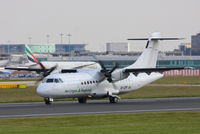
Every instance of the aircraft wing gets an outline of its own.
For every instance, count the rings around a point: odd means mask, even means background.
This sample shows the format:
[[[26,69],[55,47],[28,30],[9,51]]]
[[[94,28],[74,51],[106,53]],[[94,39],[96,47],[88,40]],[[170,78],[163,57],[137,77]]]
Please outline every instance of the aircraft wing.
[[[37,68],[26,68],[20,67],[22,68],[17,67],[19,68],[6,67],[5,69],[10,70],[24,71],[33,71],[40,72],[44,72],[44,71],[43,69]],[[73,73],[77,72],[77,69],[61,69],[61,73]],[[48,71],[51,69],[46,69],[45,71]]]
[[[73,69],[79,69],[93,65],[97,64],[95,61],[94,63],[82,65],[72,68]]]
[[[28,68],[20,67],[22,68],[19,67],[15,68],[9,67],[5,67],[5,69],[10,70],[24,71],[31,71],[42,72],[43,70],[44,69],[36,68]]]
[[[127,73],[132,73],[136,74],[141,73],[148,73],[148,74],[152,72],[161,72],[161,73],[165,71],[176,70],[181,70],[186,69],[188,68],[180,67],[176,67],[174,68],[140,68],[126,69],[122,72]],[[189,68],[187,69],[192,69],[190,68]]]
[[[33,71],[40,72],[45,71],[43,69],[39,68],[35,68],[21,67],[15,67],[17,68],[11,67],[5,67],[5,69],[10,70],[25,71]],[[64,70],[64,72],[74,72],[78,69],[92,65],[97,64],[95,63],[90,63],[92,64],[87,64],[74,67],[75,68],[67,69],[62,69],[60,70]],[[46,69],[47,72],[49,69]],[[38,64],[33,64],[36,65]]]

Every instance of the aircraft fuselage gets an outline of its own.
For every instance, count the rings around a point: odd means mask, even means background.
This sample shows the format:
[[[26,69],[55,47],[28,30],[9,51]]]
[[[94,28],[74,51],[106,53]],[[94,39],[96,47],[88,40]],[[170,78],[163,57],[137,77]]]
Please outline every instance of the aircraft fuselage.
[[[110,95],[118,95],[130,92],[138,89],[158,79],[163,77],[163,75],[159,73],[152,73],[148,75],[145,73],[141,73],[136,76],[132,74],[130,74],[128,78],[114,83],[110,83],[106,80],[99,82],[99,78],[95,77],[95,75],[91,75],[88,73],[83,73],[77,73],[57,74],[51,75],[47,77],[46,78],[38,87],[37,89],[37,93],[42,97],[47,98],[77,98],[81,97],[96,98],[102,98],[107,97]],[[98,74],[98,72],[95,73]]]

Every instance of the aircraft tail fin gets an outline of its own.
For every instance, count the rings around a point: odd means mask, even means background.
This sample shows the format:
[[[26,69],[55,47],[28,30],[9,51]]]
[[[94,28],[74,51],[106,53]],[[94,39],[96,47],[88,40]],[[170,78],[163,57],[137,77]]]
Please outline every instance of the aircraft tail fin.
[[[137,38],[127,39],[130,40],[147,40],[147,43],[145,48],[141,55],[136,61],[135,63],[127,67],[128,68],[155,68],[156,66],[157,60],[159,49],[159,42],[163,40],[179,40],[184,38],[162,38],[161,39],[160,34],[159,32],[155,32],[153,33],[152,33],[151,37],[147,38]]]
[[[39,63],[37,59],[35,57],[31,50],[28,46],[29,45],[25,45],[25,50],[29,63],[34,63],[38,64]]]

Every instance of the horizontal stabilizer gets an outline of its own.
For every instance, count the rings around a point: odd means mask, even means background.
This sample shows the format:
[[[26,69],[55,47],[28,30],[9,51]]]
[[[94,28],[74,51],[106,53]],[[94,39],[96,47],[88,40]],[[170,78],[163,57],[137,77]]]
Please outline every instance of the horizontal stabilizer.
[[[152,38],[130,38],[127,40],[181,40],[185,38],[160,38],[154,37]]]
[[[177,67],[175,68],[138,68],[130,69],[126,69],[122,72],[127,73],[145,73],[158,72],[162,72],[172,70],[182,70],[186,68],[182,67]]]

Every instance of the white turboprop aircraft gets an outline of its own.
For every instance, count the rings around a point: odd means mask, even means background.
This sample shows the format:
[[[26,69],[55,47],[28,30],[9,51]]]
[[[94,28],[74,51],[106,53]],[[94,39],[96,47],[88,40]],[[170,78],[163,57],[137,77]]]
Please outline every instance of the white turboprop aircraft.
[[[159,43],[160,40],[178,40],[181,38],[161,38],[158,33],[153,33],[150,38],[146,38],[128,39],[131,40],[147,40],[146,46],[143,52],[140,56],[135,63],[127,67],[121,69],[117,69],[119,64],[114,65],[116,66],[110,70],[105,68],[101,61],[98,61],[102,69],[70,69],[63,71],[66,73],[53,73],[55,68],[53,68],[49,71],[48,75],[37,88],[37,92],[39,96],[43,97],[46,104],[50,104],[54,99],[69,98],[78,98],[78,103],[86,103],[87,98],[104,98],[108,97],[111,103],[117,103],[120,98],[118,95],[128,93],[136,90],[150,83],[163,77],[162,72],[170,70],[174,70],[185,69],[183,68],[156,68],[156,64],[157,60]]]

